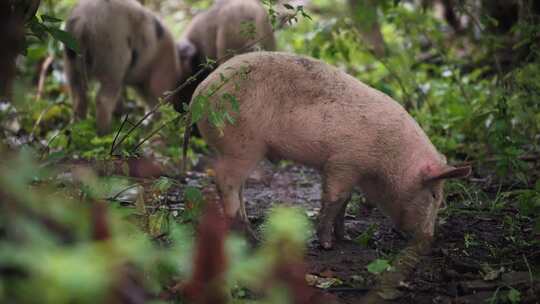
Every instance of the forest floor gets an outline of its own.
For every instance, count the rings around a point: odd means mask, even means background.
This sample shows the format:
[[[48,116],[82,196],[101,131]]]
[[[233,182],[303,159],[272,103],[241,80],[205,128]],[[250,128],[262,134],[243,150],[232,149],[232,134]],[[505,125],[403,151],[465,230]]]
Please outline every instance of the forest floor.
[[[511,197],[501,196],[501,187],[488,178],[472,177],[451,186],[452,190],[447,192],[447,207],[439,213],[433,249],[430,255],[424,257],[411,275],[400,286],[400,296],[394,303],[540,303],[540,282],[532,276],[540,270],[540,249],[531,218],[520,216]],[[356,303],[377,283],[377,274],[369,271],[367,265],[378,259],[390,261],[407,245],[407,240],[394,230],[390,221],[375,208],[366,204],[359,193],[354,193],[346,215],[346,230],[350,240],[336,244],[333,250],[321,250],[315,237],[310,240],[306,257],[308,272],[306,278],[311,285],[337,297],[340,303]],[[284,204],[303,207],[315,225],[321,202],[321,177],[315,170],[287,162],[276,164],[263,162],[245,183],[244,198],[251,223],[256,228],[263,222],[269,208],[277,204]],[[202,188],[214,187],[208,163],[199,162],[181,183],[175,183],[160,204],[168,205],[168,210],[185,210],[182,197],[186,185]],[[133,208],[135,204],[127,199],[126,203]],[[115,175],[111,171],[99,175]],[[177,177],[178,171],[167,175]],[[149,185],[157,179],[147,179]],[[117,196],[115,200],[122,201],[123,197]],[[506,202],[497,204],[502,198]],[[130,196],[129,191],[122,195]]]
[[[436,233],[436,238],[431,255],[424,257],[415,271],[401,287],[401,296],[395,303],[501,303],[500,298],[509,303],[540,303],[540,281],[532,279],[532,273],[540,258],[540,248],[533,246],[532,222],[516,218],[517,211],[509,206],[495,211],[470,205],[471,197],[451,194],[447,201],[449,207],[440,213]],[[322,250],[315,239],[311,239],[306,259],[308,264],[308,281],[329,293],[336,295],[341,303],[355,303],[376,283],[376,275],[369,272],[365,266],[379,258],[391,260],[408,242],[393,229],[389,220],[375,208],[361,202],[361,196],[355,194],[346,214],[346,229],[351,241],[338,243],[333,250]],[[279,166],[263,163],[248,180],[244,192],[248,214],[253,225],[257,226],[263,221],[266,212],[273,204],[287,204],[304,207],[309,218],[315,220],[320,206],[320,176],[315,170],[292,164]],[[191,173],[194,178],[191,182],[211,184],[210,178],[205,173]],[[492,185],[479,183],[477,187],[484,187],[487,193],[494,191]]]

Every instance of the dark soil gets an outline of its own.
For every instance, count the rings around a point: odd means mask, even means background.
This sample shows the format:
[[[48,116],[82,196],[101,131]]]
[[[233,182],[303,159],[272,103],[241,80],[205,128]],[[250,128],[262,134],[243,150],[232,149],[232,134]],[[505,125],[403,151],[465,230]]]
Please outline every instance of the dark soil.
[[[463,196],[457,195],[448,199],[450,207],[440,213],[436,234],[436,238],[431,255],[424,257],[411,276],[401,285],[402,296],[392,303],[483,303],[487,300],[497,298],[492,303],[509,303],[508,294],[512,287],[520,292],[520,303],[540,303],[540,282],[531,275],[539,271],[540,250],[529,219],[519,218],[513,208],[494,211],[462,201]],[[315,238],[310,242],[307,258],[309,273],[322,282],[335,282],[325,288],[326,292],[336,295],[341,303],[358,303],[368,290],[376,285],[377,277],[367,271],[366,266],[377,258],[390,260],[405,247],[407,241],[393,229],[389,220],[376,209],[361,203],[360,196],[355,196],[349,207],[346,219],[347,232],[352,241],[338,243],[333,250],[321,250]],[[276,204],[289,204],[304,207],[309,217],[315,220],[320,206],[320,176],[316,171],[296,165],[275,166],[265,163],[259,167],[247,182],[244,194],[248,214],[254,226],[263,221],[267,209]],[[355,240],[371,226],[373,233],[366,246]],[[193,174],[191,183],[209,183],[207,175]]]

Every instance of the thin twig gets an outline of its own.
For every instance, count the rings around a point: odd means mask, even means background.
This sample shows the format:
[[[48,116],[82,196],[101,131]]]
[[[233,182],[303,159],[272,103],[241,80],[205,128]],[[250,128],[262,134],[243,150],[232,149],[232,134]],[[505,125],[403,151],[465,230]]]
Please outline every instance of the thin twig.
[[[124,126],[128,120],[129,116],[129,112],[125,117],[113,140],[111,147],[110,153],[111,157],[115,151],[116,143],[117,140],[120,134],[123,129]]]
[[[43,93],[45,81],[47,74],[47,72],[50,66],[53,62],[55,58],[51,55],[49,55],[43,62],[41,66],[38,84],[38,87],[35,99],[36,101],[40,100]]]
[[[530,282],[531,284],[531,288],[533,285],[534,280],[531,268],[525,255],[523,253],[522,256],[526,266],[527,266]]]
[[[170,123],[172,123],[176,122],[182,118],[183,117],[179,116],[175,118],[164,123],[159,127],[154,130],[147,136],[139,142],[136,145],[132,150],[131,152],[133,153],[137,151],[142,145],[152,137],[159,132],[166,126]]]
[[[181,85],[171,92],[166,92],[162,100],[157,104],[138,121],[122,136],[118,142],[111,147],[111,151],[116,151],[117,147],[121,145],[134,131],[136,129],[149,117],[155,113],[158,109],[174,95],[196,80],[202,74],[207,71],[208,67],[209,66],[205,66]]]

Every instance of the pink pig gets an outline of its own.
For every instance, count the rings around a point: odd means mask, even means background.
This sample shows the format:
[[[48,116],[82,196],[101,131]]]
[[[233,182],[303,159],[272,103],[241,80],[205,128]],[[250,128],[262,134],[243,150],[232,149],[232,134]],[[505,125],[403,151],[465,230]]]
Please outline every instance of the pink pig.
[[[334,67],[310,58],[291,54],[274,52],[256,52],[235,57],[222,65],[199,85],[194,95],[207,95],[212,107],[225,107],[236,122],[227,124],[220,130],[210,123],[206,115],[196,124],[208,144],[217,150],[217,159],[215,164],[216,182],[222,198],[226,215],[232,218],[237,217],[249,227],[242,196],[243,183],[262,158],[291,160],[319,169],[323,176],[322,206],[317,231],[320,243],[325,248],[332,248],[334,237],[339,240],[345,237],[344,214],[354,186],[358,186],[369,200],[377,204],[392,220],[398,229],[414,235],[415,239],[430,242],[433,238],[436,215],[443,199],[443,185],[445,179],[465,177],[470,174],[471,167],[454,167],[447,165],[445,157],[439,153],[417,123],[400,104],[381,92],[370,87]],[[233,94],[239,102],[239,111],[235,112],[224,100],[224,94]],[[242,77],[238,71],[245,71]]]

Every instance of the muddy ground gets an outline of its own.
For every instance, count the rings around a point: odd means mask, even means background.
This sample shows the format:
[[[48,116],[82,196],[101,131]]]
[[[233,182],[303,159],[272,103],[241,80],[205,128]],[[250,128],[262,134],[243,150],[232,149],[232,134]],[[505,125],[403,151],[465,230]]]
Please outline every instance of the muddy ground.
[[[511,303],[511,299],[516,303],[540,303],[540,282],[532,278],[532,273],[537,272],[540,259],[540,247],[530,244],[536,236],[532,231],[532,222],[528,219],[518,218],[516,210],[510,207],[495,211],[479,205],[481,200],[475,201],[471,193],[464,195],[458,191],[449,195],[447,201],[450,207],[440,213],[437,227],[435,244],[431,255],[423,258],[416,270],[401,286],[402,296],[392,303]],[[321,287],[327,292],[336,295],[341,303],[356,303],[376,283],[376,276],[367,271],[366,266],[377,258],[391,260],[406,245],[406,240],[392,228],[390,221],[376,209],[364,204],[360,195],[355,195],[348,209],[346,220],[347,232],[351,240],[337,244],[334,250],[321,250],[315,238],[310,242],[307,258],[309,273],[314,285]],[[247,211],[254,226],[263,221],[267,209],[274,204],[300,205],[305,208],[308,216],[315,221],[320,205],[320,176],[316,171],[293,164],[277,166],[265,163],[251,176],[246,185],[244,196],[247,202]],[[188,184],[211,183],[211,179],[206,174],[192,172]],[[370,228],[373,233],[361,244],[361,235]],[[489,193],[493,187],[479,184]],[[476,182],[474,178],[466,182]]]

